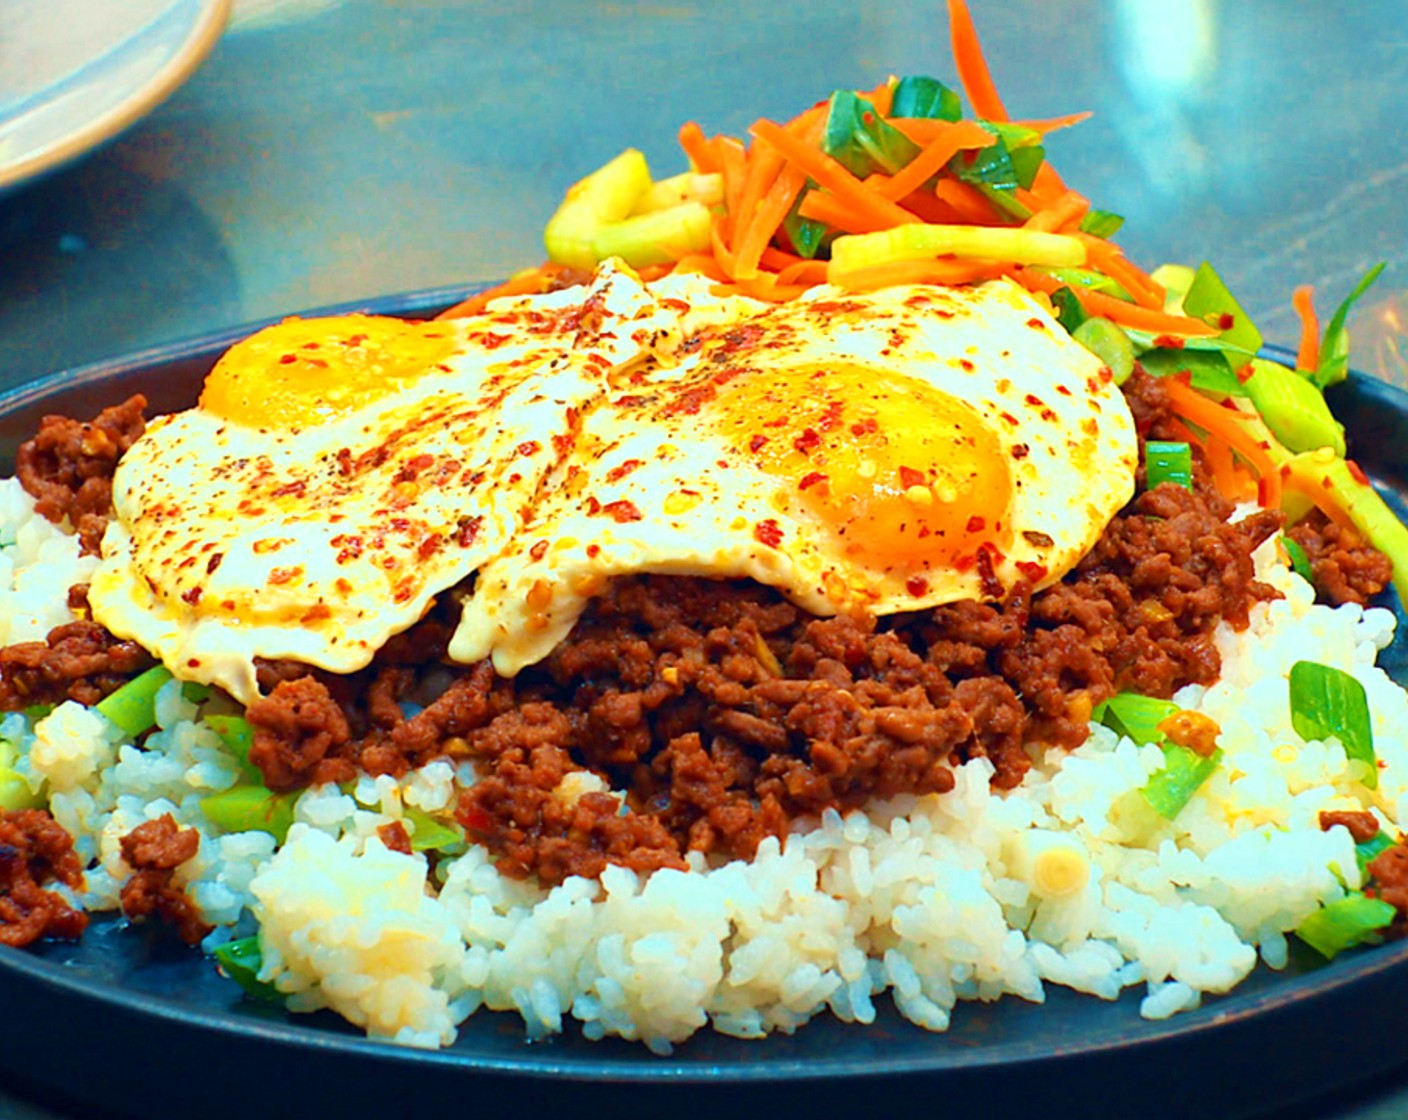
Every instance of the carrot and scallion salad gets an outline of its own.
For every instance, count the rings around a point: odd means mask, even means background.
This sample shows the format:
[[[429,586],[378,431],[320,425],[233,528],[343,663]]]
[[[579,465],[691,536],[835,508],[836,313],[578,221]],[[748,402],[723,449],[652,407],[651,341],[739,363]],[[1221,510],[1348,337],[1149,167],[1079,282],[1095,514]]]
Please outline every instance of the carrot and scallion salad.
[[[1408,533],[1351,459],[1322,390],[1348,376],[1347,315],[1384,266],[1372,268],[1321,329],[1310,287],[1297,287],[1292,301],[1303,327],[1293,367],[1260,356],[1263,337],[1211,266],[1165,266],[1146,273],[1112,239],[1124,222],[1066,184],[1047,158],[1046,136],[1088,118],[1083,111],[1051,119],[1013,120],[994,84],[965,0],[948,0],[953,58],[972,115],[965,118],[961,94],[930,76],[892,77],[869,91],[840,90],[786,122],[758,119],[746,139],[708,134],[694,121],[682,125],[678,137],[690,170],[656,181],[639,151],[630,148],[572,187],[544,231],[549,260],[449,310],[446,315],[474,314],[494,298],[548,290],[610,257],[620,257],[649,281],[672,273],[698,273],[716,292],[781,303],[822,284],[857,292],[901,284],[966,285],[1007,277],[1049,304],[1061,324],[1124,379],[1137,361],[1147,373],[1166,377],[1189,444],[1200,446],[1218,487],[1228,498],[1282,508],[1293,521],[1317,506],[1334,522],[1351,527],[1394,561],[1395,587],[1408,602]]]

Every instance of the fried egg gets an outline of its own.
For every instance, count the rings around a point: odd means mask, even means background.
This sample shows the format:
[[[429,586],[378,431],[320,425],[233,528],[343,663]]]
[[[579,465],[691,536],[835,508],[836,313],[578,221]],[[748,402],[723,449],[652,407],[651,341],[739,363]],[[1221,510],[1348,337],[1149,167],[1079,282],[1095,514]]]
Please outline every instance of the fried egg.
[[[711,294],[706,279],[675,276],[648,286],[624,268],[604,266],[587,288],[499,302],[471,320],[423,323],[359,316],[287,321],[236,345],[209,374],[197,408],[155,421],[121,461],[114,485],[115,513],[88,596],[95,618],[115,634],[141,642],[181,678],[217,684],[245,703],[257,696],[256,658],[288,658],[344,674],[366,666],[386,640],[417,622],[438,596],[454,591],[462,610],[449,655],[467,664],[487,657],[506,676],[548,655],[611,576],[647,573],[756,578],[815,614],[905,612],[959,599],[1001,599],[1017,581],[1045,587],[1071,569],[1133,492],[1137,450],[1133,422],[1114,378],[1027,294],[1006,281],[971,290],[908,286],[860,296],[819,288],[809,298],[776,307]]]
[[[256,697],[255,658],[289,658],[344,674],[365,666],[385,640],[419,620],[435,597],[508,549],[525,522],[544,479],[572,445],[580,411],[601,393],[607,375],[651,352],[663,356],[684,340],[685,321],[627,273],[606,268],[588,289],[512,302],[472,320],[420,323],[362,315],[284,321],[232,347],[208,376],[197,409],[157,419],[123,458],[114,481],[115,512],[88,595],[94,617],[116,635],[142,643],[182,679],[218,684],[244,702]]]
[[[999,600],[1020,580],[1041,589],[1069,571],[1133,494],[1138,445],[1130,412],[1109,370],[1070,337],[1031,296],[1008,281],[973,289],[901,287],[862,296],[825,291],[695,335],[678,364],[645,363],[609,379],[607,391],[586,410],[574,449],[553,470],[523,532],[479,572],[449,651],[459,661],[491,657],[498,672],[509,676],[551,652],[608,577],[639,572],[756,579],[817,615],[851,611],[890,614],[964,599]]]

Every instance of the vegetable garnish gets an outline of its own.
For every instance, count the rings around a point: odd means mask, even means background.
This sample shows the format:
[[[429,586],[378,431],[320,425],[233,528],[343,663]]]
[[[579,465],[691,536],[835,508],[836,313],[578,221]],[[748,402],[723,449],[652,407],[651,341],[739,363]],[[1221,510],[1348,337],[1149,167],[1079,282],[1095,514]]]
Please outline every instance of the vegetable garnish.
[[[1303,547],[1297,541],[1283,534],[1278,540],[1278,545],[1285,553],[1292,570],[1308,583],[1314,585],[1314,575],[1310,560]]]
[[[1293,727],[1302,738],[1322,740],[1332,736],[1339,740],[1348,758],[1365,762],[1368,771],[1361,780],[1370,790],[1377,787],[1377,769],[1369,707],[1364,687],[1356,678],[1339,669],[1312,661],[1298,661],[1292,666],[1289,676],[1290,713]]]
[[[1359,892],[1351,892],[1344,898],[1328,904],[1307,916],[1295,930],[1297,936],[1327,959],[1332,959],[1340,952],[1374,939],[1377,934],[1391,924],[1396,914],[1395,907],[1380,899],[1370,898]]]
[[[1191,450],[1187,443],[1149,440],[1145,445],[1147,488],[1152,489],[1165,481],[1192,489],[1192,473]]]
[[[155,699],[157,693],[173,676],[164,666],[156,666],[124,684],[96,705],[97,711],[123,731],[127,736],[135,737],[155,726]]]
[[[201,799],[201,809],[211,822],[228,832],[261,831],[273,836],[277,844],[283,843],[294,820],[294,809],[299,793],[276,793],[259,784],[240,784]]]
[[[234,980],[249,997],[263,1002],[282,1003],[285,997],[272,984],[257,978],[262,966],[262,952],[257,935],[228,941],[214,950],[214,955],[221,969],[230,979]]]
[[[1223,751],[1215,747],[1205,754],[1170,740],[1166,728],[1181,711],[1174,702],[1123,691],[1098,706],[1092,714],[1093,721],[1102,723],[1141,746],[1155,744],[1163,750],[1165,761],[1163,766],[1152,774],[1139,793],[1152,809],[1166,820],[1174,819],[1221,762]]]

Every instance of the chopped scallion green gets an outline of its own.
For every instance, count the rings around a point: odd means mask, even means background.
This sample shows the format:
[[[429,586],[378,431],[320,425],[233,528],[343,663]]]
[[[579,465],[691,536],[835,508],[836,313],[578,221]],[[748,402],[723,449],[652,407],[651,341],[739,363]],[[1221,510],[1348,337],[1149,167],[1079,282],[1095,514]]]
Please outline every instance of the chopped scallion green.
[[[1344,380],[1348,375],[1349,341],[1346,323],[1349,312],[1357,301],[1363,296],[1385,268],[1385,263],[1381,262],[1369,270],[1338,308],[1327,325],[1321,339],[1319,369],[1310,372],[1315,384],[1322,388]]]
[[[164,666],[155,666],[121,686],[96,705],[97,711],[129,736],[134,737],[148,730],[155,725],[155,697],[160,688],[172,679],[172,675]]]
[[[284,998],[274,985],[257,977],[262,965],[262,953],[257,935],[230,941],[216,948],[213,954],[224,973],[237,983],[248,996],[257,1000],[274,1003],[282,1003]]]
[[[407,807],[404,812],[404,820],[410,826],[411,846],[414,851],[423,851],[443,849],[462,842],[464,838],[463,832],[456,826],[444,823],[415,807]]]
[[[1079,226],[1080,230],[1093,236],[1107,239],[1113,236],[1124,224],[1123,216],[1109,211],[1092,208],[1082,219]]]
[[[1179,709],[1173,702],[1150,697],[1131,692],[1121,692],[1110,698],[1096,708],[1091,717],[1140,745],[1163,742],[1164,735],[1157,726]]]
[[[1128,336],[1118,325],[1103,317],[1090,317],[1081,322],[1072,333],[1074,339],[1097,357],[1112,372],[1116,384],[1122,385],[1132,373],[1135,359],[1133,346]]]
[[[1293,571],[1307,582],[1314,585],[1314,573],[1308,555],[1300,544],[1290,537],[1284,535],[1279,538],[1279,543],[1285,551]]]
[[[278,845],[283,843],[293,822],[297,793],[276,794],[262,785],[237,785],[224,791],[201,798],[202,810],[211,822],[227,832],[261,831],[272,835]]]
[[[1348,758],[1365,762],[1368,769],[1362,783],[1370,789],[1377,788],[1377,768],[1370,713],[1365,689],[1357,679],[1342,670],[1311,661],[1298,661],[1292,666],[1289,676],[1290,713],[1293,727],[1302,738],[1322,740],[1334,735],[1342,745]]]
[[[1152,489],[1166,481],[1192,489],[1192,467],[1190,446],[1185,442],[1159,441],[1149,440],[1145,445],[1147,489]]]
[[[1220,329],[1223,342],[1252,354],[1260,351],[1263,341],[1260,332],[1211,266],[1204,262],[1197,270],[1183,301],[1184,314],[1201,319]]]
[[[1362,874],[1367,867],[1376,857],[1389,848],[1394,846],[1395,840],[1390,834],[1381,830],[1377,835],[1366,841],[1356,844],[1356,858]]]
[[[1396,915],[1396,908],[1382,900],[1369,898],[1357,891],[1344,898],[1328,904],[1308,916],[1295,930],[1297,936],[1327,959],[1333,959],[1339,952],[1363,943],[1390,924]]]
[[[1182,810],[1197,790],[1218,767],[1224,752],[1219,748],[1206,757],[1178,744],[1164,743],[1165,765],[1153,774],[1139,792],[1149,804],[1162,818],[1173,820]]]
[[[898,81],[893,88],[889,116],[904,118],[924,118],[956,122],[962,118],[962,104],[958,94],[938,80],[925,76],[906,76]]]

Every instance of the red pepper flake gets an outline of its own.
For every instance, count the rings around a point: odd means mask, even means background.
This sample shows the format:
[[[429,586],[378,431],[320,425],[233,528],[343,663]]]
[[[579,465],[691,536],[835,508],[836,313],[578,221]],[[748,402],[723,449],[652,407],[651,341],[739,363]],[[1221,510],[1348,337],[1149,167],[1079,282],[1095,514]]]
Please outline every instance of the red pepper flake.
[[[1048,407],[1043,409],[1040,415],[1043,420],[1050,422],[1056,421],[1057,415],[1053,410]]]
[[[821,438],[818,432],[811,428],[806,428],[793,442],[793,446],[800,454],[807,455],[820,444]]]
[[[541,443],[535,440],[527,440],[519,444],[515,452],[520,456],[530,456],[535,454],[541,450]]]
[[[294,566],[290,567],[277,567],[271,570],[267,583],[273,585],[282,585],[293,581],[299,578],[303,572],[302,566]]]
[[[482,527],[484,520],[483,516],[461,517],[457,522],[455,537],[455,543],[462,548],[472,545]]]
[[[768,547],[776,549],[781,543],[783,536],[782,530],[775,519],[767,519],[754,526],[753,535],[756,540]]]
[[[530,557],[535,561],[539,561],[543,558],[547,551],[550,543],[545,539],[540,539],[534,543],[530,550]]]
[[[973,372],[976,367],[974,363],[970,360],[962,357],[959,361],[959,366],[966,372]]]
[[[203,593],[203,589],[199,586],[195,586],[182,593],[181,599],[188,604],[194,606],[198,603]]]
[[[217,552],[212,555],[208,561],[207,566],[207,574],[214,574],[220,565],[223,559],[223,553]]]
[[[1017,426],[1020,422],[1015,416],[1007,412],[1000,413],[1000,418],[1005,421],[1008,425]]]
[[[493,830],[493,821],[488,812],[462,799],[457,814],[460,823],[464,825],[467,830],[478,835],[489,835]]]
[[[1028,393],[1024,398],[1026,403],[1033,407],[1044,407],[1044,402],[1037,395]]]
[[[825,473],[813,471],[807,474],[800,480],[798,486],[799,490],[804,491],[817,484],[825,481],[829,478]]]
[[[977,549],[976,563],[983,595],[990,599],[1000,599],[1003,594],[1003,586],[994,573],[996,564],[1001,558],[1001,554],[991,543],[984,543]]]
[[[510,334],[498,334],[487,330],[486,332],[479,336],[479,340],[484,349],[491,351],[500,347],[511,340],[513,336]]]
[[[441,539],[434,535],[428,535],[422,539],[417,548],[417,557],[422,561],[429,560],[441,547]]]
[[[1058,393],[1068,397],[1073,395],[1070,389],[1063,385],[1057,385],[1056,389]]]
[[[1370,485],[1370,480],[1366,474],[1356,461],[1346,458],[1345,463],[1347,468],[1352,477],[1361,484],[1366,486]]]
[[[984,517],[974,515],[968,521],[966,527],[967,533],[981,533],[987,525]]]
[[[299,480],[285,484],[275,489],[271,493],[271,497],[276,498],[287,496],[300,496],[305,492],[307,484],[305,480]]]
[[[850,431],[853,436],[859,437],[876,432],[878,429],[878,423],[876,419],[871,417],[850,426]]]
[[[332,615],[331,609],[324,603],[318,602],[311,607],[299,618],[302,624],[309,625],[329,619]]]
[[[600,554],[600,546],[594,543],[587,546],[586,553],[589,558],[594,558]]]
[[[1029,454],[1029,447],[1024,444],[1015,444],[1011,450],[1011,454],[1014,459],[1021,460],[1026,458]]]
[[[911,596],[916,597],[923,596],[928,590],[929,585],[927,579],[922,576],[915,576],[909,578],[906,583],[906,589]]]
[[[1250,380],[1256,370],[1248,363],[1242,366],[1235,371],[1235,375],[1239,383],[1244,384]]]
[[[287,365],[292,364],[297,361],[297,356],[290,353],[285,353],[279,357],[279,364]]]
[[[628,459],[606,473],[605,480],[609,483],[615,483],[643,465],[644,461],[639,459]]]
[[[589,516],[594,516],[598,514],[602,507],[598,499],[594,496],[588,495],[586,502],[586,508]]]
[[[901,465],[899,469],[899,473],[901,484],[906,490],[912,487],[923,486],[926,481],[925,473],[910,467]]]
[[[1038,548],[1049,548],[1054,545],[1054,541],[1052,537],[1042,532],[1036,531],[1025,531],[1021,534],[1026,542],[1032,546]]]
[[[620,500],[601,506],[601,512],[609,516],[618,523],[627,523],[642,520],[643,515],[637,506],[629,500]]]
[[[1035,329],[1045,329],[1045,323],[1040,318],[1035,317],[1028,319],[1026,325]]]
[[[1047,576],[1049,569],[1044,565],[1036,562],[1026,561],[1018,561],[1015,566],[1031,583],[1036,584]]]
[[[749,445],[749,452],[756,453],[761,450],[769,441],[769,437],[759,434],[755,434],[750,438]]]
[[[1235,317],[1231,312],[1224,312],[1219,317],[1217,325],[1221,331],[1227,331],[1232,329],[1236,322]]]

